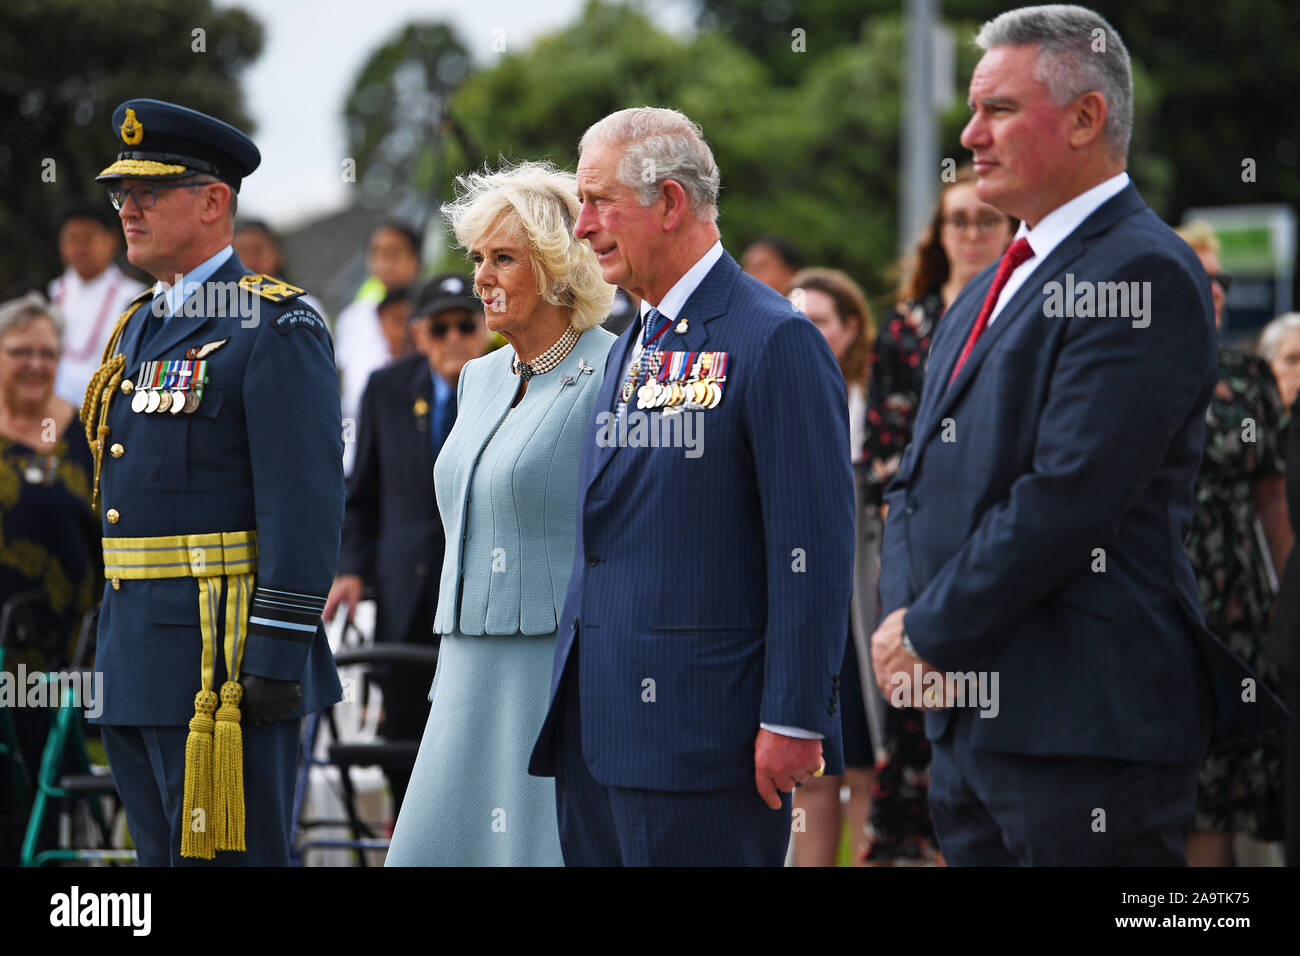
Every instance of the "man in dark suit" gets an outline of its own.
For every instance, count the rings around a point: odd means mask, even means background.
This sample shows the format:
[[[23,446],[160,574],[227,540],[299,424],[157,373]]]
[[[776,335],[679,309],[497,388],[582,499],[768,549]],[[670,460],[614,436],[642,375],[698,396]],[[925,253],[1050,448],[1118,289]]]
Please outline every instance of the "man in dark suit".
[[[892,703],[928,703],[915,685],[942,677],[942,704],[926,711],[926,736],[935,743],[929,803],[943,854],[953,864],[1180,864],[1193,818],[1197,773],[1206,745],[1249,734],[1280,719],[1278,703],[1204,626],[1195,580],[1183,547],[1204,440],[1204,413],[1217,374],[1209,283],[1193,252],[1146,207],[1124,171],[1133,110],[1129,55],[1108,22],[1084,8],[1055,6],[1013,10],[984,25],[976,41],[985,51],[970,82],[971,119],[961,137],[974,156],[980,198],[1024,223],[1002,261],[973,280],[955,300],[935,339],[914,436],[889,491],[880,585],[883,619],[871,642],[877,681]]]
[[[639,317],[611,348],[580,466],[575,563],[559,625],[550,709],[529,768],[534,774],[555,776],[562,851],[569,865],[781,865],[790,839],[792,788],[813,774],[842,772],[837,686],[847,627],[853,552],[853,485],[846,455],[847,411],[842,378],[821,333],[782,297],[748,276],[723,249],[716,224],[719,175],[698,126],[674,110],[641,108],[614,113],[589,129],[582,140],[577,174],[582,211],[573,229],[597,254],[605,279],[643,300]]]
[[[484,352],[487,335],[480,302],[473,296],[470,280],[454,272],[430,278],[419,290],[412,305],[409,327],[417,352],[372,373],[363,394],[354,468],[349,478],[339,568],[324,609],[324,621],[331,622],[340,605],[346,605],[349,623],[367,585],[373,586],[377,606],[375,640],[379,642],[437,644],[432,629],[445,541],[433,489],[433,464],[456,418],[456,388],[463,365]],[[384,716],[381,732],[390,739],[419,740],[428,712],[427,692],[433,675],[416,669],[380,667],[370,673],[383,694]],[[395,813],[400,807],[410,769],[385,768],[393,789]]]

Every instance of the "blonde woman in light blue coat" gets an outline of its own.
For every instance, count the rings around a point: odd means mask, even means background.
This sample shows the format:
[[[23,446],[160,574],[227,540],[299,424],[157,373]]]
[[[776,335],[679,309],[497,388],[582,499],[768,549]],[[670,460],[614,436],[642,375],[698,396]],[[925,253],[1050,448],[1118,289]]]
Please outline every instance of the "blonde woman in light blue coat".
[[[613,302],[614,288],[604,282],[593,251],[572,234],[579,207],[574,176],[541,162],[460,176],[457,200],[443,211],[474,264],[475,291],[483,300],[488,329],[501,333],[509,345],[465,365],[458,385],[456,422],[434,466],[435,491],[447,542],[434,629],[443,636],[428,722],[388,854],[387,865],[562,865],[552,779],[528,776],[528,757],[546,711],[557,624],[574,558],[579,455],[614,336],[598,327]]]

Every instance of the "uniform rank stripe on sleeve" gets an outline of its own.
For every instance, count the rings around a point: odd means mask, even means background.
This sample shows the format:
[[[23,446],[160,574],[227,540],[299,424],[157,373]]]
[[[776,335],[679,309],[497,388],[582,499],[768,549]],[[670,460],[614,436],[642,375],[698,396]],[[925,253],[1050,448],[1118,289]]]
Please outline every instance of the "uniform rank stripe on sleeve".
[[[265,620],[275,622],[284,622],[284,626],[298,626],[314,628],[320,617],[319,611],[296,610],[292,611],[267,607],[256,601],[252,604],[250,615]]]
[[[297,623],[260,617],[250,617],[250,622],[267,626],[285,628],[294,630],[314,632],[316,629],[314,625]]]
[[[302,644],[310,644],[314,639],[316,628],[303,625],[285,625],[284,623],[264,618],[250,617],[248,633],[250,637],[255,636]]]
[[[287,600],[300,600],[317,603],[323,606],[328,597],[316,594],[287,591],[263,586],[258,588],[259,595],[268,595]]]
[[[319,603],[294,602],[290,602],[267,598],[263,595],[258,595],[255,599],[258,603],[273,607],[278,607],[301,610],[313,610],[318,611],[323,608],[323,604]]]

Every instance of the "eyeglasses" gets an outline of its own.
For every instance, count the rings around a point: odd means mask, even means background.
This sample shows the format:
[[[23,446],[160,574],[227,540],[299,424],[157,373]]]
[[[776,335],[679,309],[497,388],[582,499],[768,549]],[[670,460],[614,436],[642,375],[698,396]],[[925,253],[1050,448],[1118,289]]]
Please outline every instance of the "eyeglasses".
[[[437,322],[424,318],[428,324],[428,333],[437,339],[442,339],[454,327],[462,336],[472,336],[478,329],[478,320],[473,318],[465,319],[453,324]]]
[[[50,349],[38,349],[31,347],[5,347],[3,350],[6,355],[15,360],[21,362],[37,359],[48,364],[54,364],[58,362],[61,354],[58,350]]]
[[[971,219],[964,214],[956,214],[943,217],[941,221],[943,226],[959,233],[965,232],[970,225],[974,224],[980,233],[989,234],[1008,221],[1004,217],[988,214]]]
[[[1230,275],[1222,273],[1217,273],[1209,276],[1212,283],[1217,283],[1225,294],[1229,291],[1232,283],[1232,279]]]
[[[193,188],[215,184],[215,181],[201,181],[140,185],[127,189],[120,187],[109,187],[107,192],[114,209],[120,211],[128,196],[136,203],[137,207],[143,210],[152,208],[157,204],[157,191],[166,189],[185,188]]]

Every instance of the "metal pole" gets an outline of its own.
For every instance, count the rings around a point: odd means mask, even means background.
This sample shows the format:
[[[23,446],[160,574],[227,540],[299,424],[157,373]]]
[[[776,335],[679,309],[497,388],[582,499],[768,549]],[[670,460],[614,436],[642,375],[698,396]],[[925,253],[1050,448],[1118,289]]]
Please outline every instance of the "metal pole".
[[[901,116],[901,184],[898,229],[900,253],[906,254],[917,240],[932,209],[937,193],[937,178],[939,173],[934,81],[935,28],[938,18],[938,0],[905,0],[906,53]]]

